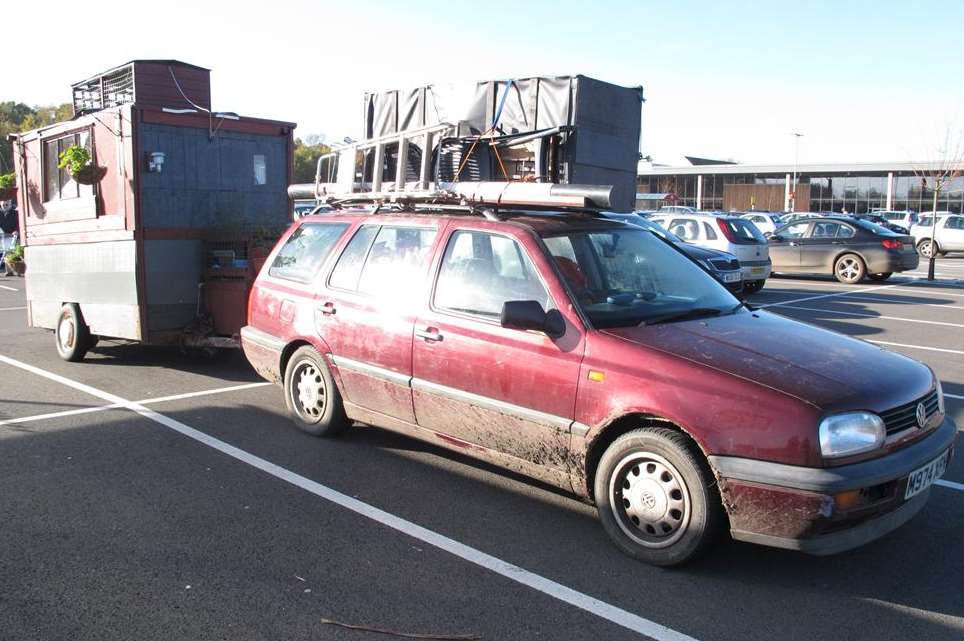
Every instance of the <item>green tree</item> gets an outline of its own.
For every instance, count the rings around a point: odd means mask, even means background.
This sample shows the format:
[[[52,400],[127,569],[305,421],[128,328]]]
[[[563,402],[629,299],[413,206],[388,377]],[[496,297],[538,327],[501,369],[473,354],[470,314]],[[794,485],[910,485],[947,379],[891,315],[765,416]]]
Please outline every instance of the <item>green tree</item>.
[[[0,102],[0,173],[13,172],[13,151],[12,144],[8,139],[8,134],[27,131],[59,122],[69,120],[73,117],[73,107],[71,103],[32,107],[24,103],[9,101]]]
[[[321,141],[321,137],[313,135],[307,137],[305,141],[297,137],[294,142],[294,166],[293,183],[314,183],[318,157],[330,152],[330,148]]]

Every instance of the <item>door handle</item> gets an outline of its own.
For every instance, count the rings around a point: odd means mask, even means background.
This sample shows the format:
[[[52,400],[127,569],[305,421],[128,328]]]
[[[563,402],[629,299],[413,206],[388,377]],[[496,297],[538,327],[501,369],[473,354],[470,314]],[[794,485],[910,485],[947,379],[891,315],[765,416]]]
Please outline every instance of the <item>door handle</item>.
[[[798,246],[797,245],[797,243],[793,241],[791,241],[787,244],[792,247]]]
[[[431,342],[438,342],[444,338],[436,327],[428,327],[424,329],[415,331],[415,336]]]
[[[318,307],[318,311],[325,315],[332,315],[336,313],[335,305],[331,302],[326,302]]]

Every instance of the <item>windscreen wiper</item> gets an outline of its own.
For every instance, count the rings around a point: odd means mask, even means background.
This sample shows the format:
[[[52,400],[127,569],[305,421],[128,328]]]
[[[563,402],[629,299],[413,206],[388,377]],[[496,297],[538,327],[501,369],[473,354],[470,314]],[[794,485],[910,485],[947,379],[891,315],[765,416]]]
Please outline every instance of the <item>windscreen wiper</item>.
[[[653,325],[668,322],[681,321],[711,316],[715,316],[721,314],[721,310],[717,308],[700,307],[690,309],[660,316],[649,319],[643,322],[644,325]]]

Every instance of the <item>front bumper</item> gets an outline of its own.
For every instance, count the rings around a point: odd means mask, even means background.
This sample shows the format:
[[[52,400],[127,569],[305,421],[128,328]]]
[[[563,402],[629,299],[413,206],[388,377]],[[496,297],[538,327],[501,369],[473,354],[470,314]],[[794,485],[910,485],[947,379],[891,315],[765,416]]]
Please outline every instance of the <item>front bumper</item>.
[[[957,427],[952,419],[946,418],[939,427],[926,437],[906,447],[877,459],[831,468],[811,468],[724,456],[709,456],[710,463],[719,475],[722,497],[730,517],[731,533],[735,539],[822,555],[838,553],[860,546],[883,536],[909,520],[925,505],[929,490],[904,501],[907,477],[914,471],[952,449],[957,435]],[[846,509],[839,507],[834,496],[848,491],[857,491],[864,502]]]

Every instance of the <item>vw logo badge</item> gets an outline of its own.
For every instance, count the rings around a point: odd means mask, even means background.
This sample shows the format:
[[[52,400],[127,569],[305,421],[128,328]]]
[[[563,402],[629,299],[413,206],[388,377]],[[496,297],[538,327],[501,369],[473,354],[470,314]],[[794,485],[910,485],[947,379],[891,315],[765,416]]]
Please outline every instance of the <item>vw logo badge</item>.
[[[927,417],[926,408],[923,402],[917,404],[916,411],[916,420],[919,428],[923,428],[925,425]]]
[[[641,495],[640,499],[642,504],[647,510],[653,510],[656,506],[656,499],[651,492],[644,491]]]

